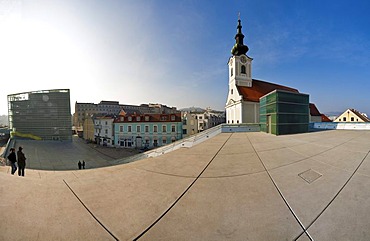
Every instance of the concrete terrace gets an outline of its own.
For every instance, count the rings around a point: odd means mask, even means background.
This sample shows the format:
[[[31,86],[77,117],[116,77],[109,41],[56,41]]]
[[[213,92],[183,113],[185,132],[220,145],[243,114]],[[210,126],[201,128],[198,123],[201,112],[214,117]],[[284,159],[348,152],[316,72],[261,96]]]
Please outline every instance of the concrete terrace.
[[[9,167],[0,167],[1,195],[0,218],[0,240],[226,240],[370,240],[370,131],[358,131],[336,130],[284,136],[275,136],[257,132],[245,133],[223,133],[191,148],[183,148],[167,154],[126,164],[95,169],[67,171],[26,170],[26,177],[11,176],[8,172]]]

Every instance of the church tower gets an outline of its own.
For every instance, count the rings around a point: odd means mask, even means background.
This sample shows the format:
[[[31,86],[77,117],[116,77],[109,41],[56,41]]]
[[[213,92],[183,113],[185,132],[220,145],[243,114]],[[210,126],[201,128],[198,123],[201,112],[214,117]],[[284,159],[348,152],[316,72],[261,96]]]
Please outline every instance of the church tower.
[[[244,36],[242,32],[242,27],[240,17],[238,20],[237,33],[235,36],[235,40],[236,42],[231,51],[232,55],[229,60],[229,82],[233,82],[239,86],[252,87],[251,64],[253,59],[247,56],[246,54],[249,50],[248,46],[243,44]]]
[[[228,97],[226,105],[226,122],[230,124],[234,124],[250,122],[255,122],[258,117],[253,118],[253,120],[248,120],[245,118],[246,114],[245,107],[246,106],[243,102],[243,96],[239,92],[239,88],[252,88],[253,83],[252,79],[251,70],[251,65],[253,59],[246,55],[249,49],[247,45],[244,45],[244,36],[242,32],[242,27],[240,17],[238,19],[237,32],[235,36],[235,43],[231,51],[232,56],[230,57],[228,62],[229,72],[229,88]]]

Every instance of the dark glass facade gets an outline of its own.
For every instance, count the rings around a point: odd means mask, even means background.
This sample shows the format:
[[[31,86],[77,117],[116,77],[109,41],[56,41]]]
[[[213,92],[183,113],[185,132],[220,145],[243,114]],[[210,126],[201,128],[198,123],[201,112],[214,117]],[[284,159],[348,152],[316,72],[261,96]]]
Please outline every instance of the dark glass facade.
[[[9,127],[13,136],[41,140],[72,140],[70,98],[70,93],[69,89],[58,89],[56,90],[44,90],[14,94],[8,96]]]
[[[291,92],[280,90],[276,90],[260,98],[260,119],[261,131],[277,135],[289,134],[302,133],[308,132],[309,118],[309,95],[305,94]]]

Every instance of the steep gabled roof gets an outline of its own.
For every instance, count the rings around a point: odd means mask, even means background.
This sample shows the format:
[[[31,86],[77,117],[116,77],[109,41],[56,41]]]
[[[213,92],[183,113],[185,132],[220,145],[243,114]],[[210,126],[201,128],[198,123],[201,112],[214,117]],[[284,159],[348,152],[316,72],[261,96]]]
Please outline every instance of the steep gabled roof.
[[[370,122],[370,119],[358,111],[354,109],[350,109],[353,113],[357,115],[359,118],[365,122]]]
[[[252,86],[252,87],[237,86],[237,87],[239,94],[243,96],[243,100],[247,101],[258,102],[259,102],[259,98],[277,89],[293,92],[298,93],[300,92],[296,89],[285,86],[280,85],[267,82],[259,80],[253,79]]]
[[[310,115],[313,116],[321,116],[321,114],[315,105],[316,104],[310,103],[309,102]]]

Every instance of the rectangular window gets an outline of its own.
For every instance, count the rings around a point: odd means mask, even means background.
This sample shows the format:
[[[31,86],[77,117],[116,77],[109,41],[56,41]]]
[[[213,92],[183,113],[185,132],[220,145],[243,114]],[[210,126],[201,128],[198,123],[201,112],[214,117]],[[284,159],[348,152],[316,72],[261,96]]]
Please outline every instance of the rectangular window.
[[[146,125],[145,128],[145,132],[148,133],[149,131],[149,126]]]
[[[171,118],[172,121],[176,120],[175,119],[175,115],[172,115]]]
[[[153,132],[158,132],[158,127],[157,126],[153,126]]]
[[[140,127],[142,127],[138,125],[136,128],[137,133],[140,133],[141,129]]]
[[[187,134],[187,129],[183,129],[183,134]]]
[[[108,134],[108,130],[106,128],[105,130],[105,134]]]
[[[132,121],[132,117],[130,115],[128,118],[128,121]]]
[[[132,132],[132,126],[128,126],[128,132]]]
[[[351,121],[353,122],[354,121],[354,117],[351,117]]]
[[[163,125],[162,128],[162,132],[165,133],[166,133],[167,129],[166,131],[166,125]]]
[[[140,121],[140,116],[137,116],[136,119],[136,121]]]
[[[162,141],[163,144],[166,144],[167,142],[168,141],[164,138]]]
[[[123,126],[120,126],[120,132],[123,132]]]
[[[176,132],[176,128],[175,125],[172,125],[171,130],[171,132],[174,132],[172,133]]]
[[[183,119],[182,123],[183,121],[183,125],[187,125],[187,120],[185,119]]]
[[[346,117],[343,117],[343,121],[346,121]]]

